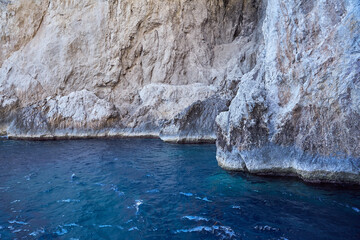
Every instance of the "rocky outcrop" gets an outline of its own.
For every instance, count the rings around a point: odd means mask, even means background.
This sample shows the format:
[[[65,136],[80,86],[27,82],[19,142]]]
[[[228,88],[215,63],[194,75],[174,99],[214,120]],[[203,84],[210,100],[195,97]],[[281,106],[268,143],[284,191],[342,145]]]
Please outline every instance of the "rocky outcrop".
[[[287,1],[269,0],[267,6],[265,18],[262,24],[262,43],[257,55],[257,64],[255,68],[243,76],[240,82],[238,91],[227,112],[221,113],[217,118],[218,129],[217,158],[220,165],[225,168],[235,170],[245,170],[255,173],[296,175],[308,181],[327,181],[360,183],[360,43],[360,6],[358,1]]]
[[[254,57],[251,47],[255,44],[249,36],[256,24],[257,17],[256,2],[245,2],[241,0],[213,1],[204,0],[196,1],[181,0],[173,1],[141,0],[137,1],[59,0],[38,0],[30,2],[25,0],[0,0],[0,19],[1,30],[0,41],[0,122],[1,132],[11,137],[32,138],[45,138],[119,135],[124,136],[158,136],[166,122],[177,121],[180,116],[189,118],[188,114],[180,114],[198,101],[203,101],[216,95],[227,101],[233,97],[234,91],[226,88],[229,83],[238,81],[239,75],[251,68],[251,64],[238,67],[240,59],[249,56]],[[211,130],[194,138],[195,131],[189,138],[201,141],[215,140],[215,128],[211,126]],[[166,127],[163,131],[177,139],[178,129]],[[213,118],[205,120],[213,126],[218,107],[210,114],[203,115]],[[208,107],[203,104],[196,109],[208,113]],[[183,130],[180,139],[187,138]],[[96,117],[91,116],[96,112]]]
[[[108,136],[155,136],[167,141],[180,143],[217,141],[217,161],[226,169],[248,171],[261,174],[277,174],[296,175],[310,181],[335,181],[360,183],[360,7],[358,1],[258,0],[183,0],[169,1],[147,0],[104,1],[92,0],[0,0],[0,134],[15,138],[37,138],[41,139]]]
[[[212,96],[203,101],[198,101],[194,103],[177,115],[171,120],[163,123],[162,129],[160,133],[160,137],[163,141],[167,142],[184,143],[193,143],[216,142],[216,134],[215,118],[220,112],[228,110],[228,106],[229,102],[217,96]]]

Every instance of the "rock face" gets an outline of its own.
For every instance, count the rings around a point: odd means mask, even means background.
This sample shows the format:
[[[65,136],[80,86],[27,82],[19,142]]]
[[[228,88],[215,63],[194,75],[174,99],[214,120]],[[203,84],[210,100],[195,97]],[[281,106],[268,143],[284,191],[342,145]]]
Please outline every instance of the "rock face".
[[[217,158],[219,165],[227,169],[247,171],[264,174],[287,174],[296,175],[310,181],[335,181],[360,183],[360,6],[358,0],[335,1],[282,0],[177,0],[173,1],[141,0],[108,1],[104,0],[0,0],[0,134],[15,138],[37,138],[44,139],[101,136],[156,136],[166,141],[182,143],[217,141]]]
[[[249,55],[254,58],[251,40],[248,36],[254,27],[257,13],[253,8],[254,2],[245,3],[241,0],[222,1],[208,0],[191,1],[185,0],[169,1],[145,0],[132,1],[66,0],[0,0],[0,19],[1,28],[0,37],[0,132],[10,137],[33,138],[44,138],[118,135],[125,136],[158,136],[164,125],[166,133],[176,138],[187,139],[183,130],[181,137],[164,123],[178,120],[182,112],[197,102],[221,95],[221,103],[233,98],[235,92],[226,86],[239,79],[238,72],[245,71],[252,66],[246,65],[238,67],[239,59]],[[191,138],[201,141],[215,140],[215,116],[220,107],[213,110],[202,104],[203,112],[214,111],[210,114],[205,114],[211,131]],[[182,116],[195,119],[187,114]]]
[[[218,129],[217,158],[220,165],[225,168],[267,174],[293,174],[310,181],[336,181],[360,183],[360,31],[360,5],[358,1],[287,1],[269,0],[267,6],[265,16],[262,26],[263,39],[257,55],[257,66],[242,77],[237,94],[230,106],[228,112],[221,113],[217,118]]]

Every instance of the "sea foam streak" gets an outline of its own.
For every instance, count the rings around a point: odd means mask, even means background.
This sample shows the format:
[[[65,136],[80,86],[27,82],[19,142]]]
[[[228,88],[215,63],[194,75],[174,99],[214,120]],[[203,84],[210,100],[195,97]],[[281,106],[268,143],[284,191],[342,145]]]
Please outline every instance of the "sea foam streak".
[[[236,236],[235,232],[229,227],[227,226],[217,226],[215,225],[211,227],[205,226],[200,226],[189,229],[183,229],[177,230],[173,233],[177,234],[182,233],[201,232],[207,232],[217,235],[215,236],[220,236],[223,238],[231,238]]]
[[[204,217],[196,216],[185,216],[183,217],[182,218],[182,219],[186,219],[194,221],[208,221],[210,220]]]
[[[180,192],[181,195],[188,196],[189,197],[194,195],[191,193]]]

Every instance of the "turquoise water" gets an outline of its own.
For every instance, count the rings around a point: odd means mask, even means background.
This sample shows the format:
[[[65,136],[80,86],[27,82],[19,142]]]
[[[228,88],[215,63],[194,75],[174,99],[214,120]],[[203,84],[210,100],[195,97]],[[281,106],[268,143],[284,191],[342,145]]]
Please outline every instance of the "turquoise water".
[[[51,141],[0,141],[0,234],[2,239],[211,239],[360,239],[360,190],[330,185],[309,185],[295,179],[283,178],[266,178],[237,173],[229,173],[218,167],[215,157],[216,149],[214,145],[183,145],[167,144],[155,139],[103,139],[97,140]]]

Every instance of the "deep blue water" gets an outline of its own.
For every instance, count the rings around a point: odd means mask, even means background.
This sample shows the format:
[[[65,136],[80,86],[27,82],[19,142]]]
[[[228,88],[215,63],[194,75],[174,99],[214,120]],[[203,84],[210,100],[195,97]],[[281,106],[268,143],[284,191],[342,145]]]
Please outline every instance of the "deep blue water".
[[[215,157],[215,145],[183,145],[167,144],[155,139],[102,139],[97,140],[47,141],[0,141],[0,234],[2,239],[210,239],[360,239],[360,189],[352,190],[337,186],[309,185],[294,179],[256,177],[244,174],[227,172],[218,167]]]

